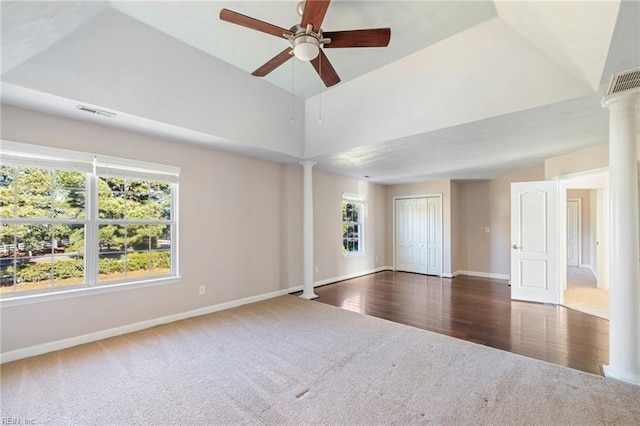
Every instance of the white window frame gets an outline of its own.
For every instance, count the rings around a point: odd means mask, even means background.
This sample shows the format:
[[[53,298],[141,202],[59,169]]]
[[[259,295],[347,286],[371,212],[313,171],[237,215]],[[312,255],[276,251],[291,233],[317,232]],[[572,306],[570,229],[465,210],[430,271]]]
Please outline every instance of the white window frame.
[[[358,251],[344,251],[344,236],[341,237],[342,242],[341,246],[343,250],[342,251],[343,256],[359,256],[364,254],[365,250],[364,244],[365,238],[365,223],[364,225],[366,204],[364,197],[358,194],[343,193],[341,207],[341,216],[342,214],[342,206],[346,203],[359,205],[358,222],[357,221],[358,229]],[[342,217],[341,225],[343,228],[345,224],[344,217]]]
[[[87,175],[85,198],[85,254],[84,284],[74,286],[21,292],[5,293],[0,295],[0,305],[7,306],[65,298],[73,296],[115,291],[161,284],[175,283],[180,281],[178,255],[178,196],[180,167],[178,167],[61,149],[3,140],[0,140],[0,164],[21,167],[72,170],[83,172]],[[171,228],[171,274],[116,281],[98,281],[98,262],[99,256],[98,239],[98,227],[101,222],[98,216],[98,178],[105,175],[133,179],[145,179],[171,184],[171,219],[167,221]],[[64,223],[65,219],[33,219],[25,218],[29,222]],[[5,223],[25,221],[25,219],[7,219]],[[157,221],[149,221],[150,224],[157,224]],[[137,225],[146,221],[136,221]]]

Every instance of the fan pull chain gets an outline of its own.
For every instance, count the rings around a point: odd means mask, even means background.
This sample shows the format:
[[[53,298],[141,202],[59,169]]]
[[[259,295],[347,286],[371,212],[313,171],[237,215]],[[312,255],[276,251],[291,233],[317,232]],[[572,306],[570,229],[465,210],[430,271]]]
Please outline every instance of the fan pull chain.
[[[318,58],[319,60],[319,72],[320,76],[319,83],[319,118],[318,123],[321,124],[322,122],[322,96],[321,98],[322,92],[322,57],[320,54]]]
[[[293,122],[295,121],[295,105],[294,84],[294,66],[295,60],[291,60],[292,66],[291,65],[292,70],[291,89],[291,116],[290,121]]]

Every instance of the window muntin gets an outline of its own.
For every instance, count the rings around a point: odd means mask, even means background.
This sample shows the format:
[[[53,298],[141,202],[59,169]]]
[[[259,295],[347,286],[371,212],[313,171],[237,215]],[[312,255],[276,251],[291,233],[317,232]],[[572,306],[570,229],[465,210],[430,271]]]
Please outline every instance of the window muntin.
[[[174,207],[177,194],[178,168],[107,157],[97,157],[87,154],[2,141],[3,147],[0,168],[0,294],[3,298],[7,296],[49,292],[73,286],[81,288],[149,280],[177,276],[176,248],[174,244],[176,231]]]
[[[343,254],[349,254],[362,253],[364,248],[362,236],[363,228],[363,220],[364,206],[362,202],[346,199],[344,199],[342,205],[342,216]]]

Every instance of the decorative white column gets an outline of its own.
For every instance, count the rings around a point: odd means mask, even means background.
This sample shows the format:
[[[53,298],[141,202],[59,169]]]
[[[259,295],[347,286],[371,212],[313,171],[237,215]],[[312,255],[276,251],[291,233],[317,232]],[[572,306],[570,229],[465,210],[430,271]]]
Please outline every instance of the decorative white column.
[[[638,155],[636,145],[636,104],[640,98],[638,91],[627,94],[623,94],[603,100],[603,105],[610,109],[609,161],[610,185],[610,273],[609,308],[610,312],[609,331],[609,364],[603,367],[606,376],[640,386],[640,233],[638,195]]]
[[[311,299],[319,297],[314,292],[314,247],[313,228],[314,224],[313,217],[313,195],[312,172],[312,167],[317,163],[310,161],[304,161],[300,163],[303,167],[303,293],[300,297],[306,299]]]

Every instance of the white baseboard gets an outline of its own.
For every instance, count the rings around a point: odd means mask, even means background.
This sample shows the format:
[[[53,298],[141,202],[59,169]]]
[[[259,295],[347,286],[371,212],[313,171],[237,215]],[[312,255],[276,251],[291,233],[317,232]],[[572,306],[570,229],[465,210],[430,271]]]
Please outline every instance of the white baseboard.
[[[453,272],[453,276],[462,275],[472,276],[479,277],[506,280],[510,280],[510,275],[491,273],[473,271],[461,270]]]
[[[137,331],[160,325],[207,314],[243,305],[260,301],[284,295],[297,291],[302,290],[302,286],[299,286],[255,296],[245,298],[185,312],[152,319],[96,332],[83,335],[6,352],[0,354],[0,364],[59,350]]]
[[[331,278],[314,282],[314,287],[317,287],[333,283],[350,279],[355,278],[366,275],[387,270],[393,270],[393,268],[389,266],[384,266],[373,269],[345,275]]]
[[[156,326],[203,315],[227,309],[272,298],[303,290],[303,286],[301,285],[281,290],[201,308],[185,312],[152,319],[122,326],[74,337],[0,353],[0,364],[64,349],[145,329]],[[314,282],[315,287],[390,269],[391,267],[384,266],[372,270],[364,271]]]
[[[581,264],[580,267],[583,268],[589,269],[592,274],[592,275],[595,279],[597,277],[596,272],[591,264]]]

